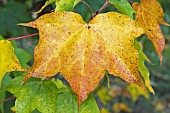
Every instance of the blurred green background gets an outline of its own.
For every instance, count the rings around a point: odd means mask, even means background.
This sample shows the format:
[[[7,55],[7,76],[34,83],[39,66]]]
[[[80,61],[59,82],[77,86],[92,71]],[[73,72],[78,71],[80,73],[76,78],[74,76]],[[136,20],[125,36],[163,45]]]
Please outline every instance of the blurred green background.
[[[170,113],[170,27],[166,27],[161,25],[161,28],[166,40],[166,44],[165,49],[163,53],[163,61],[162,65],[160,65],[158,56],[155,52],[152,44],[150,40],[144,35],[138,38],[139,43],[143,48],[144,52],[154,65],[152,65],[146,62],[146,66],[150,71],[151,86],[152,85],[157,95],[148,94],[150,95],[141,96],[142,92],[132,89],[127,89],[129,84],[118,78],[111,75],[109,75],[110,81],[110,88],[108,88],[108,81],[106,77],[104,77],[94,92],[95,97],[99,107],[102,113],[163,113]],[[24,23],[34,20],[40,16],[53,10],[56,4],[52,4],[45,8],[40,14],[36,15],[32,13],[38,10],[42,7],[46,0],[0,0],[0,39],[6,38],[16,37],[29,34],[37,33],[38,31],[34,29],[21,26],[17,26],[18,23]],[[33,54],[34,48],[38,41],[38,36],[34,36],[29,38],[16,41],[11,41],[15,49],[15,53],[19,59],[23,67],[28,68],[32,65],[33,61]],[[84,20],[88,21],[91,15],[91,12],[87,6],[83,3],[79,3],[74,9],[74,12],[81,14]],[[161,4],[165,13],[165,21],[170,24],[170,0],[158,0]],[[11,107],[13,107],[15,100],[11,100],[0,104],[0,112],[5,113],[12,113]],[[94,12],[100,9],[100,8],[105,2],[105,0],[84,0],[91,6]],[[9,93],[5,92],[0,92],[0,101],[13,96]],[[9,81],[14,77],[25,73],[17,72],[12,72],[9,77],[4,80]],[[102,13],[110,11],[119,11],[113,6],[108,4],[107,8],[102,11]],[[59,79],[64,79],[61,75]],[[134,2],[140,0],[131,0]],[[134,90],[130,92],[129,90]]]

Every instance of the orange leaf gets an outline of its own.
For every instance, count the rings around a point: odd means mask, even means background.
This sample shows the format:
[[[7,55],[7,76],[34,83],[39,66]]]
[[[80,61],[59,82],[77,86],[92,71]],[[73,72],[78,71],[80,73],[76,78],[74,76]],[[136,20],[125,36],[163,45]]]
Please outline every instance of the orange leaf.
[[[170,26],[170,24],[168,24],[165,22],[164,21],[164,13],[162,8],[160,4],[157,0],[141,0],[140,3],[140,4],[137,2],[133,3],[133,7],[136,11],[136,21],[137,21],[143,26],[147,28],[149,30],[145,33],[152,42],[154,46],[155,50],[159,56],[160,58],[160,62],[162,62],[162,53],[165,46],[165,42],[164,37],[160,28],[159,24],[163,24],[167,26]]]
[[[105,70],[108,70],[112,75],[119,76],[126,81],[138,84],[144,89],[144,87],[138,74],[138,53],[134,47],[133,44],[134,39],[144,33],[143,29],[137,22],[133,20],[129,17],[115,12],[111,12],[97,15],[95,18],[88,23],[85,23],[80,15],[72,12],[55,12],[43,15],[38,19],[32,22],[25,24],[20,25],[35,27],[33,28],[38,28],[40,37],[39,43],[35,49],[34,60],[34,64],[27,73],[25,77],[24,81],[30,77],[40,77],[53,76],[60,72],[70,84],[74,91],[79,97],[78,102],[79,104],[87,98],[89,93],[93,91],[105,74]]]

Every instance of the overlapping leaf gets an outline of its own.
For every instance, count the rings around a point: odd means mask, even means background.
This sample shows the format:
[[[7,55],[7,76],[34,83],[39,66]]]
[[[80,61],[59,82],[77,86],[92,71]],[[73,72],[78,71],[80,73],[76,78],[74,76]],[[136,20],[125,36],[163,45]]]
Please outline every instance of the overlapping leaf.
[[[55,11],[72,11],[73,9],[81,0],[47,0],[44,6],[42,6],[42,8],[38,11],[34,13],[40,13],[44,8],[50,4],[52,4],[54,1],[56,5]]]
[[[164,48],[165,44],[165,42],[164,37],[160,28],[159,24],[163,24],[169,26],[170,26],[170,25],[164,22],[164,14],[163,10],[161,6],[157,0],[141,0],[139,5],[137,2],[133,3],[133,7],[136,11],[137,12],[136,17],[136,21],[137,21],[143,26],[147,28],[149,30],[146,33],[148,37],[152,42],[156,51],[160,58],[161,63],[162,61],[162,52]]]
[[[14,53],[14,50],[10,42],[9,41],[1,40],[0,40],[0,85],[2,80],[2,79],[4,76],[6,72],[15,71],[24,71],[24,70],[21,66],[17,58]]]
[[[151,85],[150,86],[150,81],[149,77],[150,75],[149,71],[145,65],[144,62],[147,61],[151,63],[150,61],[143,52],[142,49],[137,41],[135,39],[134,44],[134,45],[137,50],[139,54],[139,58],[138,61],[139,65],[138,68],[142,76],[143,76],[145,85],[149,90],[151,92],[154,94],[155,94],[155,93]]]
[[[23,25],[38,28],[40,37],[39,43],[35,49],[34,61],[33,65],[27,73],[24,80],[25,80],[31,77],[40,77],[53,76],[58,73],[62,73],[65,78],[69,83],[79,98],[79,104],[87,98],[89,93],[93,91],[105,74],[105,70],[108,70],[109,73],[119,76],[126,81],[129,82],[135,83],[144,88],[142,83],[138,74],[138,54],[136,50],[133,45],[133,42],[135,38],[141,35],[144,31],[137,22],[133,20],[128,16],[113,12],[98,15],[92,20],[88,23],[85,23],[80,15],[72,12],[52,12],[54,13],[47,14],[34,21]]]
[[[113,5],[122,13],[131,17],[132,18],[134,13],[136,12],[134,10],[128,1],[126,0],[109,0],[109,3]]]
[[[95,101],[94,97],[91,94],[86,101],[85,100],[78,111],[78,106],[76,101],[77,99],[77,97],[73,94],[69,90],[66,86],[64,86],[60,80],[59,82],[47,80],[42,81],[38,79],[32,79],[28,81],[23,85],[21,85],[21,82],[23,78],[24,77],[20,76],[13,79],[11,83],[8,85],[7,90],[14,94],[16,97],[15,108],[17,113],[32,113],[30,112],[36,109],[42,113],[98,113],[100,112]]]

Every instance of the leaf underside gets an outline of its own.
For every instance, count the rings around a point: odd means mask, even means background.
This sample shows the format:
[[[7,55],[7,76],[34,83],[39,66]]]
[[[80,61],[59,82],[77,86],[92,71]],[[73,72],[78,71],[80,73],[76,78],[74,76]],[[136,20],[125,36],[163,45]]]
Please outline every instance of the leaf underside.
[[[143,28],[136,22],[129,17],[115,12],[110,12],[103,14],[99,14],[92,20],[88,23],[85,23],[80,15],[72,12],[55,12],[46,14],[34,21],[26,24],[21,24],[21,25],[33,27],[39,30],[40,39],[38,44],[35,49],[34,59],[34,63],[25,76],[24,81],[31,77],[40,77],[53,76],[59,72],[63,75],[79,98],[78,101],[79,104],[87,98],[89,93],[93,91],[103,77],[106,70],[113,75],[118,76],[125,80],[125,81],[137,84],[145,90],[144,86],[142,83],[138,73],[138,53],[133,45],[134,39],[139,36],[144,32]]]

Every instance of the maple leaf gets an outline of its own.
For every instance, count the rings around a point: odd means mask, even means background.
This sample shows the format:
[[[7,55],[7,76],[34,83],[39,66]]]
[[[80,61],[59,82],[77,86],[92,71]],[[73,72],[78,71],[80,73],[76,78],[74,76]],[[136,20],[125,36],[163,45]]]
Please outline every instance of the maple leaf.
[[[133,3],[133,7],[136,11],[136,21],[137,21],[143,26],[147,28],[149,30],[146,33],[146,34],[150,40],[151,40],[154,46],[155,50],[159,56],[160,58],[160,62],[162,62],[162,54],[165,44],[165,42],[164,37],[160,28],[159,24],[164,24],[162,25],[170,26],[170,25],[165,22],[164,21],[164,13],[162,8],[160,4],[157,0],[141,0],[140,3],[140,4],[137,2]]]
[[[91,95],[89,96],[87,100],[82,103],[78,112],[78,108],[77,101],[76,103],[77,98],[75,94],[73,94],[73,91],[69,91],[69,89],[64,85],[63,85],[61,81],[46,80],[42,81],[39,79],[32,79],[28,81],[23,85],[21,85],[21,84],[23,77],[24,76],[21,76],[14,78],[11,83],[7,86],[7,90],[16,96],[15,106],[16,110],[17,113],[32,113],[30,112],[36,109],[43,113],[96,113],[100,113],[99,108],[98,110],[97,104],[94,97]],[[60,88],[58,87],[59,85],[60,87]]]
[[[38,28],[39,32],[40,38],[39,42],[35,49],[34,56],[34,63],[25,76],[24,81],[31,77],[40,77],[53,76],[60,72],[70,84],[74,91],[79,97],[78,102],[79,104],[87,98],[89,93],[92,92],[104,75],[106,70],[110,73],[120,77],[128,82],[136,83],[144,89],[144,85],[142,83],[138,73],[138,53],[133,44],[134,39],[144,33],[144,29],[135,21],[128,16],[124,15],[114,12],[110,12],[103,14],[99,14],[92,20],[88,23],[84,22],[80,15],[72,12],[55,12],[46,14],[34,21],[26,24],[22,24],[20,25],[35,27],[33,28]]]
[[[47,0],[44,6],[42,6],[42,8],[38,11],[33,13],[35,13],[36,14],[41,12],[44,8],[50,4],[52,4],[54,1],[56,5],[55,11],[72,11],[73,9],[81,0]]]
[[[17,58],[14,53],[14,49],[11,44],[11,42],[3,40],[0,40],[0,85],[1,87],[1,82],[6,72],[15,71],[24,71],[24,70],[21,66],[18,59]]]
[[[150,86],[150,81],[149,77],[150,75],[149,71],[145,65],[144,62],[147,61],[150,63],[152,63],[150,61],[146,56],[142,50],[142,49],[137,41],[135,39],[134,44],[134,45],[137,50],[139,54],[138,64],[138,68],[142,76],[143,76],[145,85],[149,90],[151,92],[154,94],[155,94],[155,93],[151,85]]]
[[[118,10],[124,14],[125,14],[131,17],[132,18],[134,13],[136,12],[134,10],[128,1],[126,0],[109,0],[109,3],[115,6]]]

